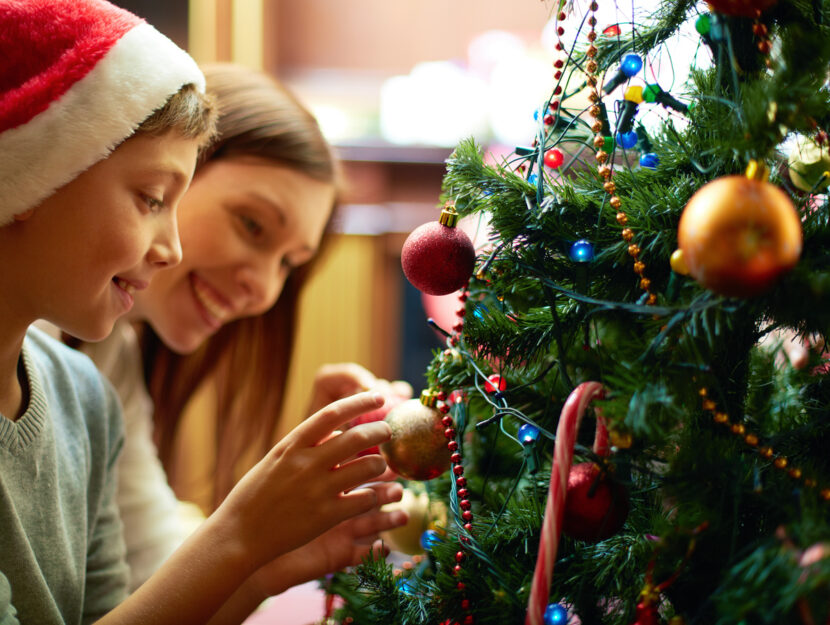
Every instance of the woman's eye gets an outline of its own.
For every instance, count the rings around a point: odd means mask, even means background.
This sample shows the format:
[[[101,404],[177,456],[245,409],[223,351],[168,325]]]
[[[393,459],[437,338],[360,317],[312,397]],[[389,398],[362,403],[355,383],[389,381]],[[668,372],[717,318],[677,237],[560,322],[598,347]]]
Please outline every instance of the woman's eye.
[[[263,230],[262,226],[259,222],[252,218],[244,215],[240,215],[239,219],[245,229],[249,233],[254,236],[258,236],[262,234]]]

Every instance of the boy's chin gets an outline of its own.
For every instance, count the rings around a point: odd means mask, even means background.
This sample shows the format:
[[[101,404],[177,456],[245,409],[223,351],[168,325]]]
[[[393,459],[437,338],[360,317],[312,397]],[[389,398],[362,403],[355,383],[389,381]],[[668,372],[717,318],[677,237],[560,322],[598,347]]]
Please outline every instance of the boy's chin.
[[[53,321],[51,322],[61,328],[64,332],[84,342],[98,342],[103,340],[110,336],[115,324],[115,319],[103,320],[96,324],[85,323],[83,324],[69,324]]]

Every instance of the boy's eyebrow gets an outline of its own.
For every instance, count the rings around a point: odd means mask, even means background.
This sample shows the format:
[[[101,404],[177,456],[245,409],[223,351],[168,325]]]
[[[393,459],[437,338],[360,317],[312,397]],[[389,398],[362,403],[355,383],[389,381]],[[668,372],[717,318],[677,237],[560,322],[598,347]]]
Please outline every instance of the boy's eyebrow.
[[[174,165],[165,166],[164,164],[156,167],[151,167],[144,169],[140,169],[136,172],[140,175],[153,176],[165,176],[173,179],[174,183],[179,186],[187,184],[188,180],[190,179],[190,175]]]

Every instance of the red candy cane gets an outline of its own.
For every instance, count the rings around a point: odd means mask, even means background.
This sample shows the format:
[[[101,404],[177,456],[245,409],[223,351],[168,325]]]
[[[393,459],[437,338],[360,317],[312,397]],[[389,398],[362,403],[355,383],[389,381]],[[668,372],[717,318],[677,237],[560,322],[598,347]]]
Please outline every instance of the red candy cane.
[[[572,464],[577,431],[583,415],[589,403],[595,398],[603,396],[603,386],[597,382],[583,382],[570,393],[562,409],[557,429],[550,483],[542,527],[536,566],[534,572],[525,625],[543,625],[543,616],[548,603],[550,586],[562,525],[568,478]],[[603,420],[598,413],[596,431],[593,449],[597,455],[604,456],[609,454],[608,434]]]

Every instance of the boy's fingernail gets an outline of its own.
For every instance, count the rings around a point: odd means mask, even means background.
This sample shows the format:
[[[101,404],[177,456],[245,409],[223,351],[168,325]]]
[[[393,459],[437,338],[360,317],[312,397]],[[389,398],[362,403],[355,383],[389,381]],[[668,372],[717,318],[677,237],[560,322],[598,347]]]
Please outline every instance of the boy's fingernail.
[[[375,402],[381,404],[385,402],[385,400],[384,396],[380,393],[379,392],[375,392],[372,396]]]

